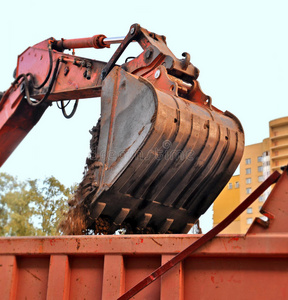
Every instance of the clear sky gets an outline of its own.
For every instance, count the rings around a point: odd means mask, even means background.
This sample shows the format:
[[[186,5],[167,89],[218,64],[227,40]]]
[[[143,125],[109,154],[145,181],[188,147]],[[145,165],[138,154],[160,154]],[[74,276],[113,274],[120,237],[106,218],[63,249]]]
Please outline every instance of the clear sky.
[[[1,16],[0,20],[1,46],[0,91],[7,90],[13,80],[12,75],[16,66],[17,56],[28,47],[52,36],[57,39],[87,37],[102,33],[109,37],[126,35],[131,24],[138,23],[149,30],[166,36],[169,47],[178,58],[185,51],[191,54],[191,62],[200,69],[199,81],[204,92],[212,97],[213,105],[224,111],[228,110],[239,118],[245,131],[247,145],[260,142],[268,136],[268,121],[288,115],[287,93],[288,47],[288,2],[284,0],[264,1],[256,0],[228,1],[196,1],[192,0],[172,1],[168,0],[164,1],[90,1],[39,1],[34,0],[18,1],[1,1]],[[97,123],[100,113],[100,98],[81,101],[75,117],[70,120],[65,119],[55,105],[48,109],[38,124],[29,134],[1,168],[1,172],[6,172],[23,180],[30,178],[42,178],[53,175],[67,186],[81,181],[85,159],[89,152],[90,128]],[[75,54],[98,60],[107,61],[116,49],[113,45],[111,49],[79,51]],[[211,225],[211,208],[202,226]],[[139,55],[131,48],[131,55]]]

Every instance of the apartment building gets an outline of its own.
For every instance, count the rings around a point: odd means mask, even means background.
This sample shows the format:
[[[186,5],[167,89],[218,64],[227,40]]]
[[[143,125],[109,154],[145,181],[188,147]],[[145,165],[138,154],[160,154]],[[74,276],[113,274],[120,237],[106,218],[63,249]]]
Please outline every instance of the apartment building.
[[[232,177],[214,203],[213,226],[217,225],[222,220],[261,184],[273,171],[278,170],[280,171],[280,167],[288,164],[288,117],[284,117],[269,122],[269,137],[265,139],[260,143],[245,146],[243,157],[240,163],[240,174]],[[256,216],[265,219],[265,217],[258,213],[269,194],[271,190],[267,190],[238,218],[221,233],[246,233]]]

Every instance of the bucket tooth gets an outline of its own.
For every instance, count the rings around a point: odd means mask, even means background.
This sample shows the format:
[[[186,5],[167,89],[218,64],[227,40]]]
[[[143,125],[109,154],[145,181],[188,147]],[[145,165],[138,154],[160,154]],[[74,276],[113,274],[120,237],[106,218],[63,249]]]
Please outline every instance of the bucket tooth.
[[[96,219],[100,216],[106,206],[106,203],[101,202],[97,202],[95,208],[93,212],[93,217]]]
[[[122,208],[121,210],[114,220],[114,223],[117,225],[121,225],[122,223],[126,218],[130,211],[130,209],[126,208]]]
[[[140,220],[137,227],[141,229],[144,228],[146,228],[152,217],[152,214],[148,213],[145,213]]]
[[[182,229],[182,233],[187,234],[194,225],[194,223],[187,223],[183,230]]]
[[[169,229],[174,221],[174,219],[170,219],[168,218],[163,222],[162,226],[159,229],[159,233],[166,233]]]
[[[114,220],[112,225],[110,226],[109,231],[110,234],[114,233],[119,227],[121,225],[128,215],[130,211],[130,209],[126,208],[121,208],[120,212],[117,215]]]

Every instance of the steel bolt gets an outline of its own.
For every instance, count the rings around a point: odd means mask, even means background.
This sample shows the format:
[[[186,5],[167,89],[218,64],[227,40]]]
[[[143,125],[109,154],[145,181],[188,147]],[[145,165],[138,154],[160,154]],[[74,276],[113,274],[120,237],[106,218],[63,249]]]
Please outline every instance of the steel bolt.
[[[152,53],[153,52],[149,49],[148,49],[145,54],[146,59],[149,59],[151,57]]]
[[[154,76],[156,79],[160,77],[161,71],[158,69],[157,69],[154,75]]]
[[[133,33],[134,35],[135,29],[133,26],[130,30],[130,34],[132,35]]]
[[[87,68],[86,76],[87,80],[90,80],[91,78],[91,68]]]
[[[64,70],[64,76],[68,76],[67,75],[69,72],[69,68],[67,65]]]

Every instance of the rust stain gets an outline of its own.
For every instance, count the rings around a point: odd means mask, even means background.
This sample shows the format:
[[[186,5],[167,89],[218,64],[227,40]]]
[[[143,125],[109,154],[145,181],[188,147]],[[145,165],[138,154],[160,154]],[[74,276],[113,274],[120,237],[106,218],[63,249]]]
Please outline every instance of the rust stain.
[[[139,134],[140,136],[143,131],[145,127],[144,125],[142,128],[138,133],[138,136]]]
[[[51,246],[54,246],[56,241],[54,240],[56,239],[50,239],[49,241]]]
[[[240,240],[239,239],[239,237],[233,237],[227,242],[230,243],[236,241]]]
[[[138,241],[137,243],[136,241],[136,245],[142,244],[143,242],[143,238],[139,238]]]
[[[219,287],[219,283],[220,284],[224,282],[224,279],[220,276],[219,276],[220,274],[215,273],[217,272],[212,272],[211,275],[210,279],[213,284],[218,285],[216,286],[215,287],[215,288]]]
[[[122,151],[115,161],[113,162],[109,168],[110,169],[114,168],[121,159],[128,151],[134,143],[133,141],[133,144],[128,147],[123,151]]]

